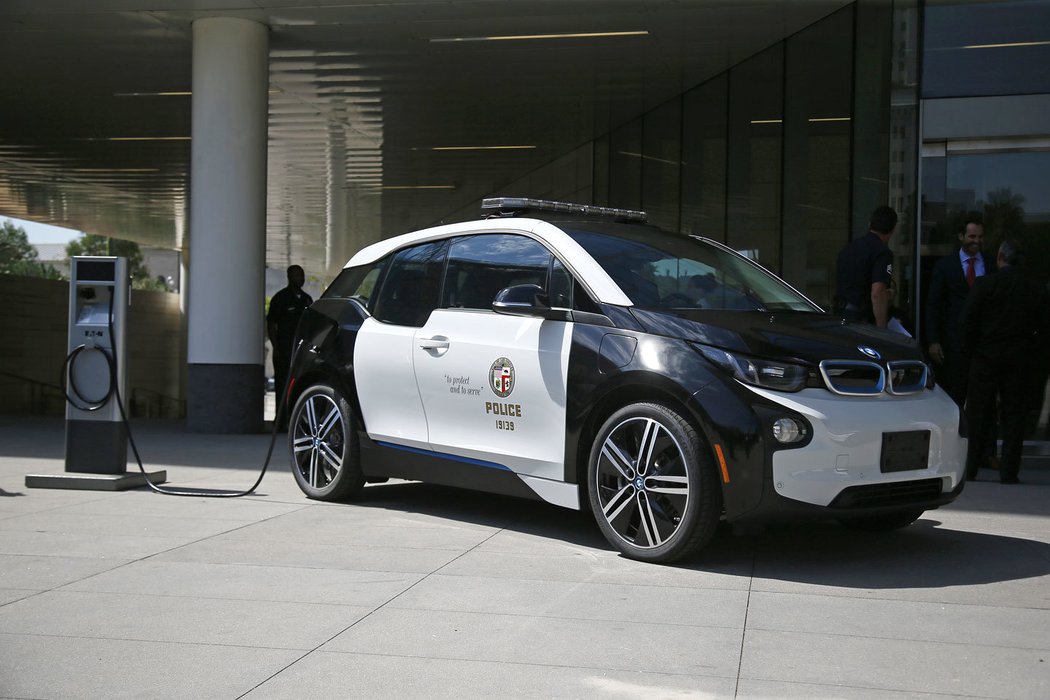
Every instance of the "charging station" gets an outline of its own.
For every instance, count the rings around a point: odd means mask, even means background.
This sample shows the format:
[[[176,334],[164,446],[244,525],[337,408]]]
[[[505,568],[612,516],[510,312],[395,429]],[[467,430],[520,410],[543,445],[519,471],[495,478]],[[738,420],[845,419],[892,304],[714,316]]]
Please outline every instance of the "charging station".
[[[71,259],[70,280],[68,353],[63,370],[62,382],[66,393],[65,473],[57,475],[26,475],[26,487],[101,490],[123,490],[145,485],[147,480],[141,472],[127,473],[128,430],[121,401],[126,388],[127,321],[130,299],[130,284],[125,257],[76,256]],[[164,470],[148,474],[152,483],[163,483],[167,477]]]

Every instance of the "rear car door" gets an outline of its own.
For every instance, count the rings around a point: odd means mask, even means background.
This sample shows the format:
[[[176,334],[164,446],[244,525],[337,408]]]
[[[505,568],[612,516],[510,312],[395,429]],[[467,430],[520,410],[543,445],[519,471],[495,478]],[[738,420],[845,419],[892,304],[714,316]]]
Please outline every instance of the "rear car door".
[[[368,435],[374,440],[425,449],[429,448],[427,423],[417,385],[414,366],[415,340],[419,327],[424,325],[439,302],[441,278],[448,241],[435,241],[404,249],[396,254],[391,262],[380,290],[372,316],[366,319],[359,330],[354,348],[354,375],[362,414]]]

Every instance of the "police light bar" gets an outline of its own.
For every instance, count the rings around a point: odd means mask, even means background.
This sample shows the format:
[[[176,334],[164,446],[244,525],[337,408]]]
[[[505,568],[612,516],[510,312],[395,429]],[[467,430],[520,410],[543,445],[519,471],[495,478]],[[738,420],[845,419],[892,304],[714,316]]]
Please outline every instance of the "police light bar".
[[[647,214],[643,211],[631,210],[538,199],[513,197],[484,198],[481,206],[482,210],[497,210],[501,213],[523,212],[528,210],[553,212],[578,215],[613,217],[621,220],[647,222]]]

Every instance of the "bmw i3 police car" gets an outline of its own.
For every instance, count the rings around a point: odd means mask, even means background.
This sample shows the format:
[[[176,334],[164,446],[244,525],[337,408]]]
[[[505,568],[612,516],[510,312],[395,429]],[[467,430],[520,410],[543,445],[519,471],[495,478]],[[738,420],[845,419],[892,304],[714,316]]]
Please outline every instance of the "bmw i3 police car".
[[[526,199],[500,198],[484,201],[490,218],[421,230],[378,242],[359,251],[300,321],[288,392],[291,468],[301,489],[311,498],[333,500],[357,497],[366,481],[396,477],[534,498],[572,509],[590,508],[608,541],[628,557],[665,563],[700,549],[722,521],[743,522],[789,517],[835,518],[855,527],[878,530],[902,527],[955,498],[963,488],[965,441],[959,436],[959,410],[933,380],[913,340],[832,316],[766,269],[712,240],[667,232],[646,224],[644,213]]]

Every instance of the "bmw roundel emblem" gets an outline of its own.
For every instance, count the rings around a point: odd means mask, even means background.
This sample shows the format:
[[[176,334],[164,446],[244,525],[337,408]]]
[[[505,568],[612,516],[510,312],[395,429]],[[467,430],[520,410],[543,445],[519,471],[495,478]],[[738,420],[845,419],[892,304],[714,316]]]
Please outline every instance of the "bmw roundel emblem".
[[[867,346],[860,345],[856,347],[861,353],[871,358],[876,360],[881,359],[881,354],[872,348]]]

